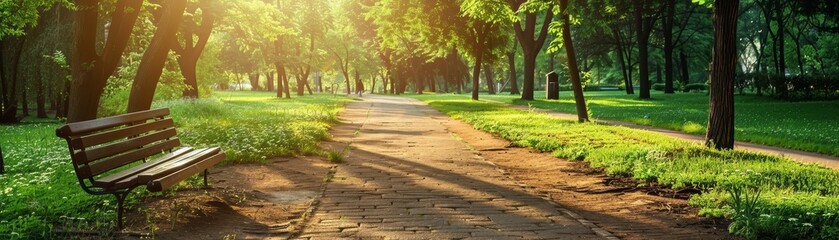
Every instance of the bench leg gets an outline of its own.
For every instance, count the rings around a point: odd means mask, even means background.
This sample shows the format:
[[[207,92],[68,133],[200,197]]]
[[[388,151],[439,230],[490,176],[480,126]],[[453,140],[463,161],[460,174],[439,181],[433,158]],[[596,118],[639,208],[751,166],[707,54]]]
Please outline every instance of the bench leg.
[[[208,185],[208,171],[209,170],[205,169],[203,174],[204,186],[207,187]]]
[[[114,195],[117,199],[117,211],[118,217],[117,215],[118,230],[122,230],[124,227],[123,221],[124,207],[124,203],[127,196],[130,193],[131,189],[129,189],[123,192],[115,193],[114,194]]]

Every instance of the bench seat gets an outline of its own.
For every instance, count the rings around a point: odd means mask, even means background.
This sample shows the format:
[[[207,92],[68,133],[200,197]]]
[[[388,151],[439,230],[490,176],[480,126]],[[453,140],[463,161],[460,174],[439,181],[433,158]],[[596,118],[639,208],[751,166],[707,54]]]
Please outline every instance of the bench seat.
[[[83,190],[88,193],[97,195],[104,194],[114,194],[118,201],[118,228],[123,228],[122,219],[124,199],[132,189],[145,186],[148,191],[158,192],[168,188],[198,173],[204,172],[204,185],[207,185],[207,169],[223,161],[227,157],[219,147],[195,149],[190,147],[181,147],[173,120],[169,118],[170,110],[165,108],[131,113],[98,119],[67,124],[56,129],[56,135],[66,140],[70,151],[70,155],[76,175]]]

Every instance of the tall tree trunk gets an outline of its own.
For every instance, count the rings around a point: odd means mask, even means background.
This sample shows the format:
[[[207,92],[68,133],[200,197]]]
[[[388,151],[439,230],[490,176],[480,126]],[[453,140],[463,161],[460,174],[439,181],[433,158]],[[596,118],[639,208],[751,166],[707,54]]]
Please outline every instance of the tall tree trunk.
[[[682,75],[682,80],[683,85],[686,85],[690,83],[690,78],[688,58],[683,49],[680,52],[681,71]],[[686,87],[683,91],[688,92],[688,91]]]
[[[25,83],[24,82],[21,88],[21,103],[22,117],[26,117],[30,116],[29,104],[27,95],[28,91]]]
[[[276,95],[277,98],[282,98],[284,89],[283,82],[283,69],[282,65],[279,61],[275,61],[274,65],[277,72]]]
[[[563,44],[566,51],[569,74],[574,94],[576,104],[576,108],[579,122],[587,122],[589,121],[587,109],[581,81],[579,69],[577,63],[575,51],[571,34],[570,22],[570,18],[567,12],[568,4],[568,0],[560,0],[560,7],[562,14],[562,20],[563,24],[562,29]]]
[[[46,103],[47,100],[46,97],[44,82],[43,77],[38,74],[39,76],[37,77],[38,81],[36,92],[36,114],[38,118],[47,118]]]
[[[73,53],[69,56],[73,79],[71,86],[67,110],[67,123],[96,119],[100,99],[105,87],[106,81],[114,72],[118,65],[129,40],[141,7],[144,1],[140,0],[117,0],[111,19],[111,23],[103,51],[101,56],[97,55],[97,32],[99,20],[99,0],[75,0],[77,10],[75,14]]]
[[[648,2],[645,0],[633,0],[635,8],[635,25],[637,32],[637,40],[639,48],[639,56],[638,60],[639,64],[639,77],[640,89],[639,98],[644,99],[650,99],[649,61],[649,40],[651,29],[647,26],[652,24],[650,17],[645,16]]]
[[[737,22],[739,11],[739,0],[715,0],[714,5],[714,49],[711,73],[709,97],[710,101],[709,116],[706,139],[706,146],[712,146],[718,149],[734,149],[734,112],[734,79],[737,61]]]
[[[2,112],[0,112],[0,123],[16,123],[20,121],[17,115],[20,106],[22,108],[24,117],[29,115],[28,106],[26,99],[26,83],[21,81],[19,77],[20,73],[20,63],[22,56],[23,50],[26,45],[28,38],[24,35],[13,45],[12,62],[8,73],[11,83],[10,85],[4,83],[5,106]],[[21,99],[18,99],[17,94],[18,88],[20,88],[22,95]],[[5,49],[0,49],[1,53]],[[0,65],[0,69],[5,66]],[[19,106],[18,103],[22,103]]]
[[[128,104],[127,112],[133,112],[142,111],[150,109],[154,94],[169,53],[175,43],[175,38],[179,28],[179,24],[165,24],[168,23],[181,23],[186,5],[186,0],[167,0],[163,6],[163,14],[160,20],[160,23],[149,46],[145,52],[138,68],[137,74],[133,82]]]
[[[778,47],[778,74],[782,76],[786,74],[785,43],[785,32],[784,9],[784,1],[780,0],[775,0],[776,4],[775,8],[776,12],[776,20],[778,28],[777,35],[777,39],[776,43]]]
[[[281,67],[280,70],[282,70],[282,88],[285,94],[285,98],[290,99],[291,97],[290,90],[291,92],[290,86],[288,73],[285,67]]]
[[[516,95],[521,94],[518,88],[517,79],[516,67],[515,56],[516,58],[515,52],[511,51],[507,51],[507,56],[509,71],[510,84],[511,88],[510,93],[512,95]]]
[[[674,76],[674,69],[673,62],[674,64],[673,47],[673,28],[675,16],[675,0],[666,0],[663,5],[665,6],[664,34],[665,73],[665,83],[664,94],[673,94],[674,92],[673,86]]]
[[[489,64],[484,64],[484,74],[486,79],[488,90],[488,94],[492,95],[496,94],[496,89],[494,76],[492,68]]]
[[[269,91],[274,91],[274,73],[270,71],[269,71],[265,73],[266,77],[266,90]]]

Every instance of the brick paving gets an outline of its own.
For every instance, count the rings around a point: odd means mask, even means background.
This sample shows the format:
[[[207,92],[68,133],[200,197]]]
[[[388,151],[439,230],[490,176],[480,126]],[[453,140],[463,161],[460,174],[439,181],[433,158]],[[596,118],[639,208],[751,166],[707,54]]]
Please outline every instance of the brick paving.
[[[346,123],[335,127],[333,141],[350,144],[344,163],[338,166],[333,179],[326,187],[317,207],[296,237],[302,239],[335,239],[340,238],[359,239],[604,239],[608,234],[560,206],[527,192],[504,175],[497,167],[483,159],[432,117],[440,117],[440,113],[415,100],[402,98],[371,95],[349,105],[341,118]]]

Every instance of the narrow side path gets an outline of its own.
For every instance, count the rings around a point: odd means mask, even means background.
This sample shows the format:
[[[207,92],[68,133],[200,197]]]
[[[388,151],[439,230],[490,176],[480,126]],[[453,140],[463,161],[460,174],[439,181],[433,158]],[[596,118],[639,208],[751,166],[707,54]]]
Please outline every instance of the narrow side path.
[[[773,155],[781,155],[800,162],[807,163],[813,163],[839,171],[839,157],[836,157],[822,154],[771,146],[764,145],[746,142],[735,141],[735,149],[741,150],[745,150]],[[704,143],[705,139],[703,136],[694,135],[672,130],[642,125],[620,121],[596,119],[597,123],[609,125],[622,126],[629,128],[644,130],[655,132],[665,135],[681,139],[700,143]],[[534,110],[543,113],[565,120],[577,121],[577,115],[553,111],[544,109],[534,108]],[[486,100],[493,102],[503,104],[512,108],[527,111],[531,109],[528,106],[516,105],[496,101]]]
[[[527,192],[507,177],[493,164],[483,159],[432,117],[446,117],[415,99],[369,95],[362,101],[350,104],[341,116],[345,123],[333,128],[333,141],[350,144],[343,164],[339,165],[333,179],[327,186],[318,206],[297,238],[305,239],[361,238],[366,239],[599,239],[610,238],[610,234],[555,203]],[[339,151],[347,145],[333,144],[333,151]]]

